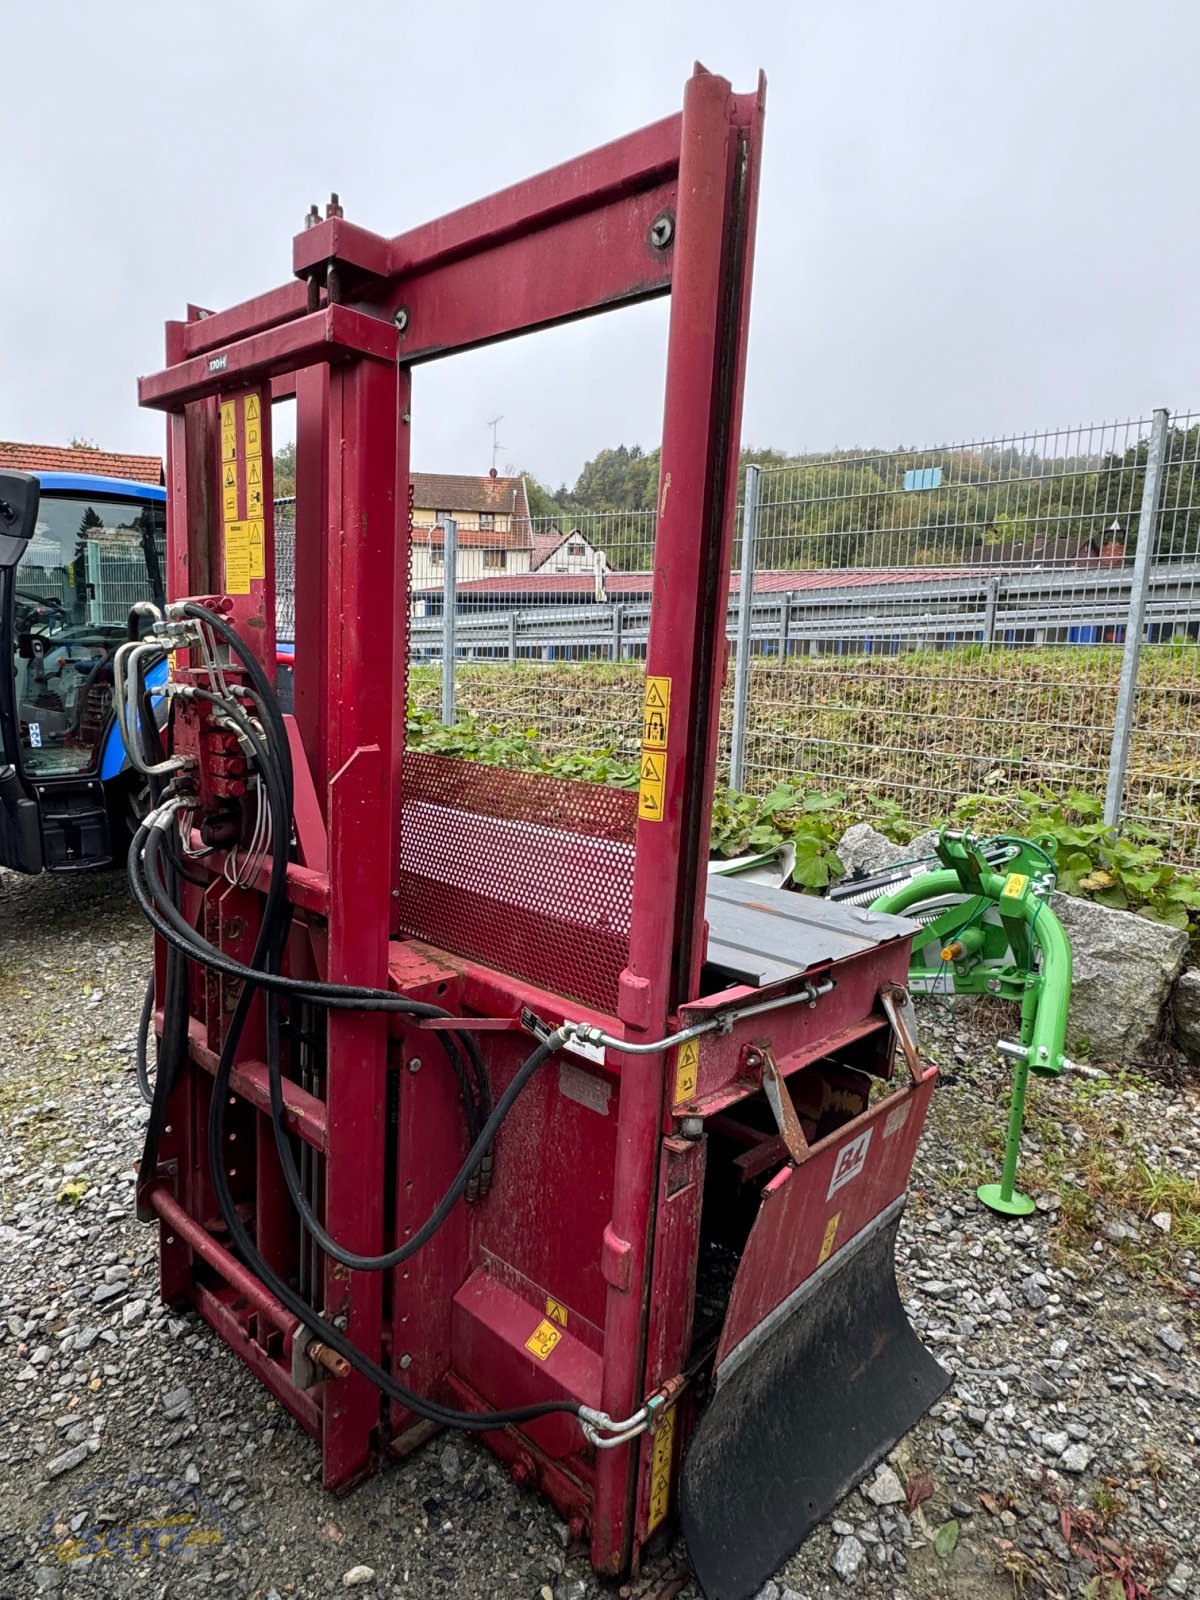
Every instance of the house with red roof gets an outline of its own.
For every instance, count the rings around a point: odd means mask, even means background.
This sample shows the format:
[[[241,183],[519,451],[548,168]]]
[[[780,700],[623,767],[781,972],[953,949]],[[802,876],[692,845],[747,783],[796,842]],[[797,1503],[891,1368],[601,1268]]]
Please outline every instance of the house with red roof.
[[[486,476],[412,472],[412,589],[417,590],[440,588],[444,581],[444,529],[447,518],[453,518],[457,526],[457,575],[458,583],[530,572],[533,553],[531,520],[524,478],[499,476],[494,469]]]

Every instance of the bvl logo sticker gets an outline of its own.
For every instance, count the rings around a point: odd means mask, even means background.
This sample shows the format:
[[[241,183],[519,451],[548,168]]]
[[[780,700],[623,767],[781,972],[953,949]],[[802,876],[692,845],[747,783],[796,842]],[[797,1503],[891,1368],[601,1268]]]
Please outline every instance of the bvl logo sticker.
[[[827,1193],[827,1198],[857,1178],[864,1168],[874,1130],[872,1126],[848,1144],[840,1151],[836,1160]]]

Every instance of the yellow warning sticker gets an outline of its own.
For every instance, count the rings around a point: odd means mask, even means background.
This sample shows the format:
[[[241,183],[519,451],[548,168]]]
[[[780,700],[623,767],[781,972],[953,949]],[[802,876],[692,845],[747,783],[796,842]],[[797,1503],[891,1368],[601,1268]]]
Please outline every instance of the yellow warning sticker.
[[[643,747],[648,749],[663,750],[667,748],[669,733],[671,678],[667,676],[652,676],[647,678],[644,701],[642,741]]]
[[[236,482],[232,486],[226,485],[222,490],[223,519],[227,522],[238,520],[239,511],[238,506],[238,492]]]
[[[228,400],[221,403],[220,408],[220,425],[223,431],[227,429],[232,431],[235,427],[235,409],[233,400]]]
[[[674,1100],[676,1104],[691,1099],[695,1094],[697,1085],[699,1046],[696,1038],[685,1042],[678,1048],[676,1068]]]
[[[257,485],[247,484],[247,516],[251,518],[262,517],[263,513],[263,493],[261,481]],[[255,465],[252,461],[249,465]]]
[[[249,461],[247,467],[247,482],[251,485],[260,485],[262,482],[262,472],[261,461],[258,457]]]
[[[1029,882],[1029,876],[1017,873],[1010,873],[1006,879],[1002,895],[1007,898],[1019,898],[1025,891]]]
[[[261,423],[247,421],[245,425],[245,457],[250,458],[261,457],[262,446]]]
[[[244,397],[244,416],[247,423],[259,420],[260,416],[260,406],[257,394],[251,392]]]
[[[221,458],[223,463],[230,463],[236,460],[237,453],[236,444],[236,432],[234,426],[222,427],[221,434]]]
[[[638,813],[639,818],[650,821],[661,821],[663,817],[666,755],[644,750],[641,760]]]
[[[675,1427],[675,1412],[673,1407],[661,1417],[656,1428],[649,1477],[650,1489],[647,1525],[647,1534],[652,1533],[666,1517],[669,1508],[672,1459]]]
[[[841,1217],[840,1212],[833,1215],[828,1221],[825,1228],[819,1253],[817,1265],[822,1265],[829,1257],[833,1250]]]
[[[231,595],[248,595],[251,591],[250,552],[250,537],[248,524],[241,521],[230,521],[225,524],[225,592]]]
[[[568,1321],[568,1311],[564,1305],[548,1295],[545,1302],[547,1320],[552,1322],[566,1328]]]
[[[261,580],[265,578],[265,557],[264,524],[262,520],[251,520],[248,522],[250,557],[250,576],[252,580]]]
[[[562,1330],[549,1320],[543,1319],[537,1326],[525,1344],[525,1348],[530,1351],[540,1360],[545,1361],[554,1349],[562,1336]]]

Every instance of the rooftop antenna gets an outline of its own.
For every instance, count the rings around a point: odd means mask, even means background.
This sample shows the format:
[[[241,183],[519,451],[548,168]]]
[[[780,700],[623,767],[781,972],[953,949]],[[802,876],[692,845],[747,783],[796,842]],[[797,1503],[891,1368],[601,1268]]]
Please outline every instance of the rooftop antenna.
[[[493,457],[492,466],[493,477],[496,472],[497,459],[499,450],[508,448],[498,440],[498,425],[500,421],[504,420],[503,415],[485,422],[485,426],[490,427],[493,433],[492,450]]]

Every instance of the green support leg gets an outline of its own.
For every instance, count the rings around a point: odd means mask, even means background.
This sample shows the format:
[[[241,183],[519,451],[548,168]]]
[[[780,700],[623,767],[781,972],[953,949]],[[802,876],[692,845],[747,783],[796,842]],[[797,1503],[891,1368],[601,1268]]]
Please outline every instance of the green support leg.
[[[981,1185],[976,1192],[981,1202],[990,1209],[1003,1215],[1022,1216],[1031,1214],[1036,1208],[1033,1199],[1015,1189],[1015,1179],[1020,1150],[1024,1108],[1029,1071],[1028,1058],[1017,1061],[1013,1076],[1012,1096],[1005,1148],[1001,1183]]]

